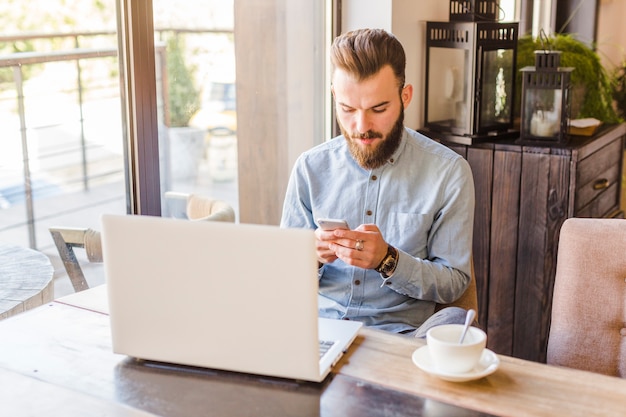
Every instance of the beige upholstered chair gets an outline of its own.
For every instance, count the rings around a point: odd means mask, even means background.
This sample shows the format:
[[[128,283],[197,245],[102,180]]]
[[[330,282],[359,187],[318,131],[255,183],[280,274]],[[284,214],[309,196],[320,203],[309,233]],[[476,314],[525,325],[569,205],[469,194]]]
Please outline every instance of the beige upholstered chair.
[[[215,200],[194,194],[190,194],[187,198],[186,210],[187,218],[195,221],[199,220],[229,222],[235,222],[235,214],[234,210],[227,202],[220,200]]]
[[[547,350],[547,363],[585,370],[625,378],[626,374],[626,219],[613,219],[570,218],[565,221],[560,232],[550,331]]]
[[[210,198],[196,194],[169,191],[164,194],[164,216],[179,218],[183,218],[195,221],[201,220],[216,221],[235,222],[235,211],[227,202]]]
[[[53,227],[49,229],[67,273],[75,292],[81,291],[90,288],[73,248],[84,248],[89,262],[102,262],[102,252],[100,232],[87,228]],[[191,194],[176,194],[176,198],[184,198],[186,209],[186,216],[189,220],[200,221],[212,221],[235,222],[235,213],[232,207],[224,201],[211,199],[207,197]]]

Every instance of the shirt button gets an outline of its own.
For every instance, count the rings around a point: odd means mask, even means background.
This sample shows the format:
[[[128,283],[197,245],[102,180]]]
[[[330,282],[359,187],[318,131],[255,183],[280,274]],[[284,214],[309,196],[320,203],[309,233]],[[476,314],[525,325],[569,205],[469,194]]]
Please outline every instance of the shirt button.
[[[366,213],[366,215],[371,216],[372,215],[372,211],[371,210],[367,210]]]
[[[391,281],[389,280],[388,279],[385,283],[385,285],[391,285]]]
[[[356,285],[360,285],[361,281],[357,279],[357,280],[354,281],[355,286]]]
[[[377,176],[376,175],[372,175],[371,179],[372,181],[376,181],[377,180]]]

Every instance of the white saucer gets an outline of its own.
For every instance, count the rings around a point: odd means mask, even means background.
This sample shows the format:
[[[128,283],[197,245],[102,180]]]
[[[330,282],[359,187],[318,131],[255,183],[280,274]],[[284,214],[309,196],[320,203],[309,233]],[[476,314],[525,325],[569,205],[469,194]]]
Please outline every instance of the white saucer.
[[[460,382],[469,381],[479,379],[491,374],[498,368],[500,361],[497,355],[489,349],[484,349],[479,362],[474,369],[466,373],[456,374],[441,372],[435,369],[431,361],[429,350],[427,345],[414,350],[412,357],[414,364],[428,374],[435,376],[447,381]]]

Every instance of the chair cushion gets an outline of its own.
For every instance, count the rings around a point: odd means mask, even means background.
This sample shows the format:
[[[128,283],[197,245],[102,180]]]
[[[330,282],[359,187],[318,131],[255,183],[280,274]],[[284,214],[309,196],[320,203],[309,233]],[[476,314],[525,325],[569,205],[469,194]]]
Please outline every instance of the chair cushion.
[[[475,322],[478,326],[478,306],[477,287],[474,266],[473,260],[472,258],[471,267],[471,278],[469,286],[459,299],[451,303],[445,304],[436,304],[435,308],[435,312],[439,311],[444,308],[451,307],[458,307],[462,308],[466,310],[473,309],[476,311],[476,317]]]
[[[220,200],[215,200],[194,194],[190,194],[187,200],[187,204],[186,209],[188,218],[195,221],[200,220],[214,221],[231,222],[235,222],[235,214],[234,210],[227,202]]]
[[[557,267],[553,297],[552,318],[548,343],[547,360],[549,364],[561,365],[626,378],[626,219],[590,219],[572,218],[565,221],[560,232]]]
[[[87,229],[85,232],[84,243],[87,257],[90,262],[103,262],[102,247],[101,236],[100,232],[96,231],[92,229]]]

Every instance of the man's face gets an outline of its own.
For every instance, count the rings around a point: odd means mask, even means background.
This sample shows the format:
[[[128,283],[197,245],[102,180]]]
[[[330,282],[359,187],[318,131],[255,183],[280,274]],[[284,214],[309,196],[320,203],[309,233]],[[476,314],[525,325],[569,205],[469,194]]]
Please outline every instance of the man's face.
[[[338,69],[333,73],[333,94],[335,99],[339,126],[348,143],[350,151],[357,162],[366,169],[372,169],[382,166],[395,151],[399,144],[402,133],[404,109],[409,103],[412,95],[412,88],[409,84],[399,91],[396,79],[390,66],[385,66],[377,74],[363,81],[358,81],[345,71]]]

